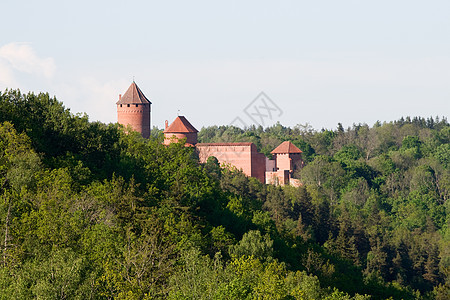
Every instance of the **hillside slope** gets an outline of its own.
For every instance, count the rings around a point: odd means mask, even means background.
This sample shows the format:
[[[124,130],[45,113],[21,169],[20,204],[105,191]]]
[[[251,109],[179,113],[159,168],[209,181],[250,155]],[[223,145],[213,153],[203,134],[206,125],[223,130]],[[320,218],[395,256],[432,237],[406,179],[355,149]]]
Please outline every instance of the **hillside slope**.
[[[220,141],[254,141],[263,151],[284,140],[291,140],[304,151],[308,165],[296,175],[305,184],[299,188],[267,186],[235,169],[222,169],[212,157],[204,166],[199,164],[193,149],[180,144],[162,145],[162,137],[144,140],[138,133],[126,135],[118,125],[89,122],[86,116],[71,114],[60,102],[46,94],[23,94],[10,90],[0,94],[0,298],[5,299],[47,298],[112,299],[369,299],[404,298],[446,299],[449,293],[450,273],[449,189],[450,127],[446,121],[416,119],[336,130],[319,132],[299,127],[291,129],[278,125],[268,129],[256,128],[245,130],[228,127],[203,128],[198,135],[203,142]]]

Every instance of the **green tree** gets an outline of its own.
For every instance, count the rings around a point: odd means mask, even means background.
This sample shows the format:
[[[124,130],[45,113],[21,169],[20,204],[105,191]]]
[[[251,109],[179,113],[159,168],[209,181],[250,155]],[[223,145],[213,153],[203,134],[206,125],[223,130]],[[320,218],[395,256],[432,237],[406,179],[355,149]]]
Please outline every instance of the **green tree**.
[[[250,256],[254,257],[262,261],[270,261],[273,256],[273,242],[268,234],[262,236],[259,230],[251,230],[244,234],[240,242],[230,248],[230,252],[233,257]]]

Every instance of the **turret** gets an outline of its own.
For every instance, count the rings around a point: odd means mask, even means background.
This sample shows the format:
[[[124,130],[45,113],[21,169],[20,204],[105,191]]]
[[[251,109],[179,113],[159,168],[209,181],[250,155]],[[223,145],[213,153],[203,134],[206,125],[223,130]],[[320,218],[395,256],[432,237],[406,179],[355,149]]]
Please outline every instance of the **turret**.
[[[164,135],[165,138],[164,143],[166,146],[172,142],[177,142],[182,139],[186,139],[186,146],[194,146],[197,142],[197,136],[198,130],[193,127],[187,119],[183,116],[178,116],[168,127],[168,121],[165,122],[165,126]]]
[[[273,154],[275,161],[275,166],[276,170],[288,170],[292,176],[292,173],[303,166],[303,162],[301,154],[302,152],[301,150],[289,141],[285,141],[270,153]]]
[[[129,125],[131,126],[133,130],[140,132],[143,137],[146,138],[150,137],[151,107],[152,103],[148,100],[134,81],[133,82],[123,96],[119,95],[119,100],[120,101],[116,102],[117,107],[118,123],[124,125],[125,127]]]

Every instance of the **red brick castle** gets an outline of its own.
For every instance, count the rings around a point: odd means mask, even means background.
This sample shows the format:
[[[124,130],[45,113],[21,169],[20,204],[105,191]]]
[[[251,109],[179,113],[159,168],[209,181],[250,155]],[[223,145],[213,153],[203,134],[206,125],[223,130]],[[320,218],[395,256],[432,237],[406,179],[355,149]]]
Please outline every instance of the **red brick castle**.
[[[150,135],[150,121],[151,103],[145,96],[139,88],[134,81],[133,82],[123,96],[119,94],[119,101],[116,102],[117,107],[118,123],[126,126],[130,125],[132,129],[141,133],[144,138],[148,138]]]
[[[271,152],[274,158],[273,160],[266,158],[264,154],[258,152],[255,144],[251,143],[198,143],[197,136],[198,130],[183,116],[178,116],[170,125],[165,121],[164,138],[165,136],[164,144],[168,145],[173,142],[184,141],[186,146],[195,147],[201,163],[205,163],[210,156],[216,157],[221,164],[230,164],[241,170],[248,176],[254,177],[264,183],[280,185],[299,185],[298,180],[292,178],[294,171],[303,166],[303,161],[301,155],[302,151],[290,142],[286,141],[281,144]],[[134,81],[123,96],[119,96],[119,100],[117,103],[118,123],[126,126],[130,125],[132,129],[141,133],[144,138],[148,138],[150,134],[150,110],[151,103],[145,96]]]

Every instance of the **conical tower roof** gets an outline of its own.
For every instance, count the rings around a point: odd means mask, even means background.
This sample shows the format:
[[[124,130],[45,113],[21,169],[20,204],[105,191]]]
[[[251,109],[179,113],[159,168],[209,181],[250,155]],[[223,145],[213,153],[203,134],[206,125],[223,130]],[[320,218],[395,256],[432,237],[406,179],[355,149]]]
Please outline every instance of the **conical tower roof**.
[[[145,96],[143,93],[134,81],[133,81],[129,88],[128,89],[125,93],[119,100],[116,104],[152,104]]]
[[[274,154],[293,153],[302,153],[302,151],[292,143],[290,141],[286,141],[282,143],[270,153]]]
[[[172,123],[171,125],[167,127],[164,131],[164,133],[196,133],[199,131],[193,127],[187,119],[183,116],[178,116]]]

